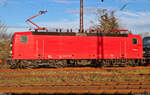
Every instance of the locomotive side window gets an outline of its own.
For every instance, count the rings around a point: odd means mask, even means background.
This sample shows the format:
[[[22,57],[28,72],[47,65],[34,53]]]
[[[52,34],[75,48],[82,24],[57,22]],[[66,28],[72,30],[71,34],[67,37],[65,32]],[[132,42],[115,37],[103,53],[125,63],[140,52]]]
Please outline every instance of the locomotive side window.
[[[134,38],[133,37],[132,42],[134,45],[138,44],[138,39],[136,38]]]
[[[25,43],[27,43],[28,39],[28,37],[26,36],[21,36],[20,42]]]

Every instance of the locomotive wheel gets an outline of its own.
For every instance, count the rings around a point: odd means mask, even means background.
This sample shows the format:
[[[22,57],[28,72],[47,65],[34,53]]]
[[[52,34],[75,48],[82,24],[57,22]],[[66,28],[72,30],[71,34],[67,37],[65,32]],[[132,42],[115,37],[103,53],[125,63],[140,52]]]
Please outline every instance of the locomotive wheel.
[[[70,67],[75,67],[77,64],[77,60],[73,60],[69,59],[71,60],[67,60],[67,66]]]
[[[34,69],[39,67],[39,65],[41,62],[41,60],[30,60],[32,61],[28,61],[28,68]]]
[[[16,60],[11,60],[10,65],[11,65],[10,68],[12,69],[16,69],[18,65],[18,61]]]
[[[94,59],[91,61],[91,66],[94,67],[99,67],[101,63],[98,62],[98,60]]]
[[[19,59],[17,63],[16,61],[16,68],[22,69],[26,69],[27,67],[24,62],[25,61],[20,60]]]
[[[105,67],[105,61],[103,60],[98,60],[97,65],[97,67]]]
[[[140,63],[141,63],[140,66],[148,66],[146,65],[150,64],[150,59],[148,58],[146,59],[142,59]]]
[[[103,60],[95,60],[97,59],[91,61],[92,68],[93,67],[105,67],[105,61]]]
[[[135,60],[131,60],[131,66],[134,67],[136,66],[136,61]]]
[[[65,60],[55,60],[54,67],[57,68],[62,68],[60,67],[64,68],[62,67],[67,67],[67,61]]]
[[[33,64],[32,61],[22,60],[11,60],[11,67],[9,68],[14,69],[18,69],[16,68],[22,69],[32,68],[36,67],[31,64]]]

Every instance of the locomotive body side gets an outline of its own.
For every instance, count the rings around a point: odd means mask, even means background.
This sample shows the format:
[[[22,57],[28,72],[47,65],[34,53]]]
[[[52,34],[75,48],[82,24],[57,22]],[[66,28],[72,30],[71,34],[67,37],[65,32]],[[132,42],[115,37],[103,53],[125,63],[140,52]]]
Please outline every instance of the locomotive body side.
[[[53,33],[47,32],[43,33],[39,32],[36,33],[32,32],[18,32],[20,33],[15,33],[14,36],[12,48],[12,59],[21,60],[26,59],[24,60],[43,59],[143,59],[143,50],[142,39],[141,37],[137,35],[127,34],[120,34],[116,36],[115,34],[111,35],[96,34],[90,33],[86,33],[85,35],[81,35],[77,33],[61,33],[55,32],[57,33],[51,32]]]

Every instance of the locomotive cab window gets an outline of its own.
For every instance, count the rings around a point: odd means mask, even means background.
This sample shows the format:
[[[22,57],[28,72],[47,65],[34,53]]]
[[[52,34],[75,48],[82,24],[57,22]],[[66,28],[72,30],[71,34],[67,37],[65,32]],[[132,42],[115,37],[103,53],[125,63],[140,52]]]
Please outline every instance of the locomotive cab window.
[[[133,38],[132,41],[133,44],[136,45],[138,44],[138,39],[137,38]]]
[[[27,43],[28,41],[28,37],[26,36],[21,36],[20,41],[22,43]]]

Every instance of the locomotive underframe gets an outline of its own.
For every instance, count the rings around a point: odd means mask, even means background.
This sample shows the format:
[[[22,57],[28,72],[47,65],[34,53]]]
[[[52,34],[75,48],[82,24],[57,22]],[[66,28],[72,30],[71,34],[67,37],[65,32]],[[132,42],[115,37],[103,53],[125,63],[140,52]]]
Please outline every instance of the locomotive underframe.
[[[96,59],[92,59],[78,60],[66,59],[68,60],[59,60],[61,59],[55,60],[46,60],[42,59],[40,60],[13,60],[9,61],[10,68],[33,68],[46,67],[53,68],[68,67],[89,67],[87,66],[92,67],[109,67],[120,66],[118,67],[122,66],[125,67],[123,66],[129,67],[140,66],[144,66],[148,64],[146,64],[148,60],[142,59],[98,59],[100,60]]]

